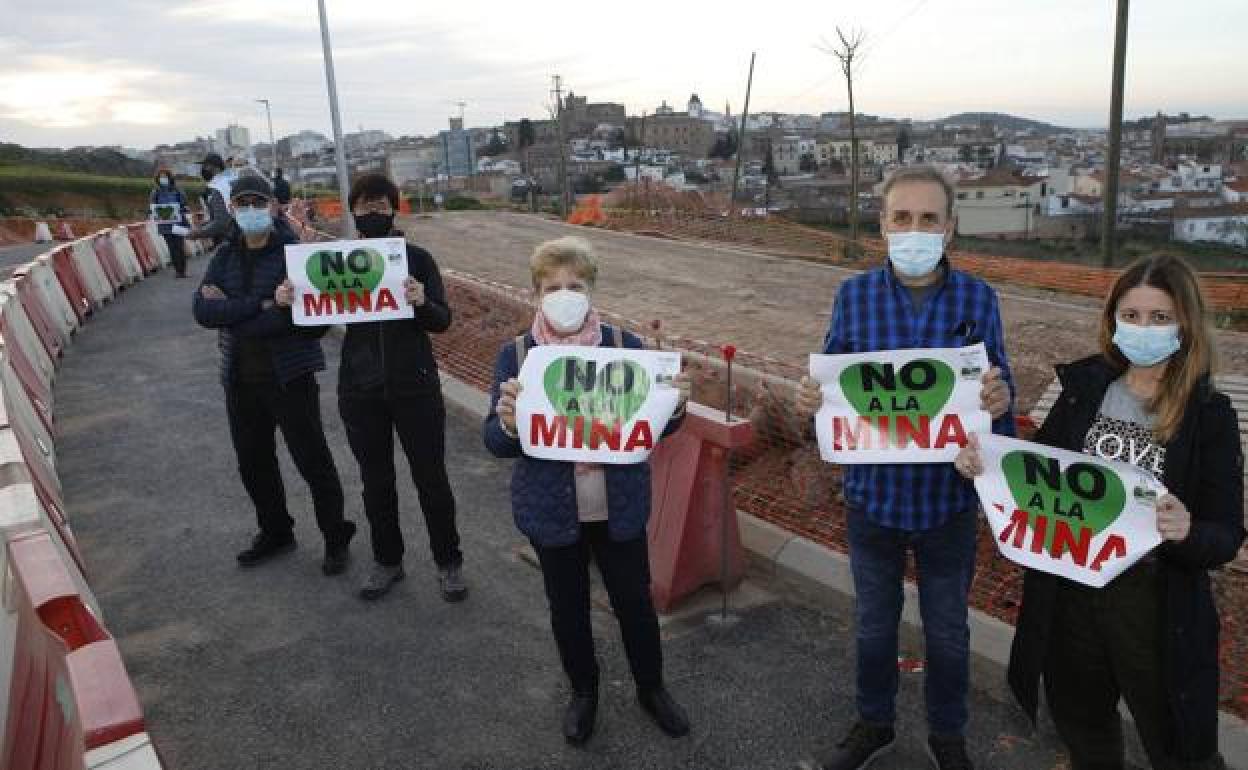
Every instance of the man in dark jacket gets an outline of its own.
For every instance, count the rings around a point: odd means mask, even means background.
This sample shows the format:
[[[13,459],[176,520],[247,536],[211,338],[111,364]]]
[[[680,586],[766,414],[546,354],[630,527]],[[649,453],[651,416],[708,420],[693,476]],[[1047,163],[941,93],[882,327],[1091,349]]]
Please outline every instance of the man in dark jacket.
[[[447,601],[461,601],[466,595],[456,518],[456,506],[445,465],[445,409],[429,333],[445,332],[452,321],[437,263],[425,249],[407,243],[408,277],[405,283],[406,301],[414,307],[414,319],[347,324],[342,350],[339,380],[339,406],[351,449],[360,466],[365,509],[370,529],[375,565],[359,594],[366,599],[378,599],[405,575],[402,564],[405,547],[400,527],[394,456],[394,436],[397,432],[417,491],[439,577],[441,596]],[[399,206],[399,191],[391,180],[380,174],[367,174],[356,180],[347,199],[358,231],[363,238],[400,237],[404,234],[394,228],[394,218]],[[280,299],[289,303],[289,294]]]
[[[274,172],[274,180],[273,187],[275,197],[278,203],[284,206],[290,203],[291,199],[291,187],[288,181],[284,177],[283,170],[277,167]]]
[[[325,328],[304,329],[293,326],[289,311],[274,304],[274,292],[286,277],[284,246],[295,241],[288,231],[275,228],[271,212],[272,192],[267,180],[250,174],[234,183],[231,196],[236,236],[224,242],[211,261],[193,301],[194,317],[203,326],[220,330],[221,369],[231,434],[243,483],[256,508],[259,530],[250,547],[236,557],[241,566],[252,566],[294,548],[293,520],[288,513],[276,452],[275,429],[279,428],[296,466],[311,489],[318,525],[325,542],[324,574],[337,574],[344,571],[355,524],[345,520],[343,491],[321,422],[319,392],[315,372],[326,368],[318,337],[324,334]]]
[[[204,193],[204,201],[208,216],[205,222],[192,230],[186,237],[190,239],[210,239],[214,246],[218,246],[232,234],[234,223],[227,205],[227,199],[229,184],[224,174],[225,164],[220,155],[210,152],[201,162],[201,176],[207,184]]]

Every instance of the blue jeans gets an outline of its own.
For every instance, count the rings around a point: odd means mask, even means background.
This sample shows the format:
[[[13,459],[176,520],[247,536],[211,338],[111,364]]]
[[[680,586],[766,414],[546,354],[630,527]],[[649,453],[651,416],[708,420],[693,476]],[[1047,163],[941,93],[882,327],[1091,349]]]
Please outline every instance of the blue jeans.
[[[892,725],[895,720],[895,703],[898,686],[898,627],[903,606],[903,584],[907,549],[914,550],[926,651],[925,699],[930,732],[942,735],[963,735],[968,718],[967,704],[969,669],[968,593],[974,572],[977,514],[972,511],[953,515],[946,523],[928,531],[913,532],[880,526],[869,520],[861,511],[848,511],[848,533],[851,566],[856,592],[857,707],[862,721],[878,725]]]

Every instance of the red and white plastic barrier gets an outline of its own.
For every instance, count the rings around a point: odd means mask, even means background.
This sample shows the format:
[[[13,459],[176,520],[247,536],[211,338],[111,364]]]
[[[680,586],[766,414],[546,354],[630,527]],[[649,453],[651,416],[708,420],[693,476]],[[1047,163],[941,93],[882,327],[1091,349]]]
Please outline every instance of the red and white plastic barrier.
[[[102,265],[100,257],[95,247],[97,237],[93,236],[76,241],[71,247],[71,254],[77,274],[92,304],[92,309],[97,308],[115,296],[115,287]]]
[[[117,259],[125,275],[127,285],[135,283],[143,279],[146,273],[130,239],[128,226],[120,226],[112,229],[109,233]]]
[[[11,680],[4,741],[0,749],[0,765],[11,770],[76,770],[86,767],[86,753],[142,733],[145,728],[141,708],[117,646],[79,592],[47,532],[28,532],[7,539],[8,571],[12,577],[11,602],[5,604],[16,616]]]

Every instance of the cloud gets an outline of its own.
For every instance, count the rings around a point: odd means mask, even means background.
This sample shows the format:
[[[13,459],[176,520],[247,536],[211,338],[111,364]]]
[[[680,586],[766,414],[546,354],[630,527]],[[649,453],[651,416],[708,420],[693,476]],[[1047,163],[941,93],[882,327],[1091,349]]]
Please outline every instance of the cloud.
[[[142,98],[143,84],[158,79],[159,73],[123,62],[89,62],[63,57],[39,56],[16,57],[17,71],[0,74],[0,117],[52,128],[67,128],[113,122],[156,124],[168,122],[173,105]]]

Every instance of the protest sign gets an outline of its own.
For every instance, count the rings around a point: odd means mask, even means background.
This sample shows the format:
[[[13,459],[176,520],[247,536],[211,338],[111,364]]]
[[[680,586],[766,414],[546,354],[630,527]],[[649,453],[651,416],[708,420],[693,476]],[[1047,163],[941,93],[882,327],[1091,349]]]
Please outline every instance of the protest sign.
[[[181,206],[176,202],[170,203],[156,203],[150,205],[151,217],[157,224],[180,224],[182,219],[181,214]]]
[[[516,406],[517,427],[524,454],[543,459],[594,463],[623,464],[645,462],[679,403],[679,392],[670,382],[680,370],[682,356],[675,352],[599,347],[545,345],[529,349],[518,377],[522,387]]]
[[[343,324],[413,318],[413,307],[406,302],[403,285],[408,273],[405,241],[401,237],[286,245],[285,249],[287,272],[295,290],[292,312],[293,323],[306,326]]]
[[[1094,587],[1104,586],[1162,542],[1156,526],[1156,507],[1166,489],[1151,473],[1130,464],[990,434],[979,435],[984,472],[975,479],[976,489],[1002,555],[1023,566],[1054,574]]]
[[[823,405],[815,417],[820,453],[825,461],[845,464],[868,463],[951,463],[971,432],[991,432],[991,417],[980,405],[983,375],[990,367],[983,343],[961,348],[896,350],[867,353],[810,356],[810,376],[822,385]]]

